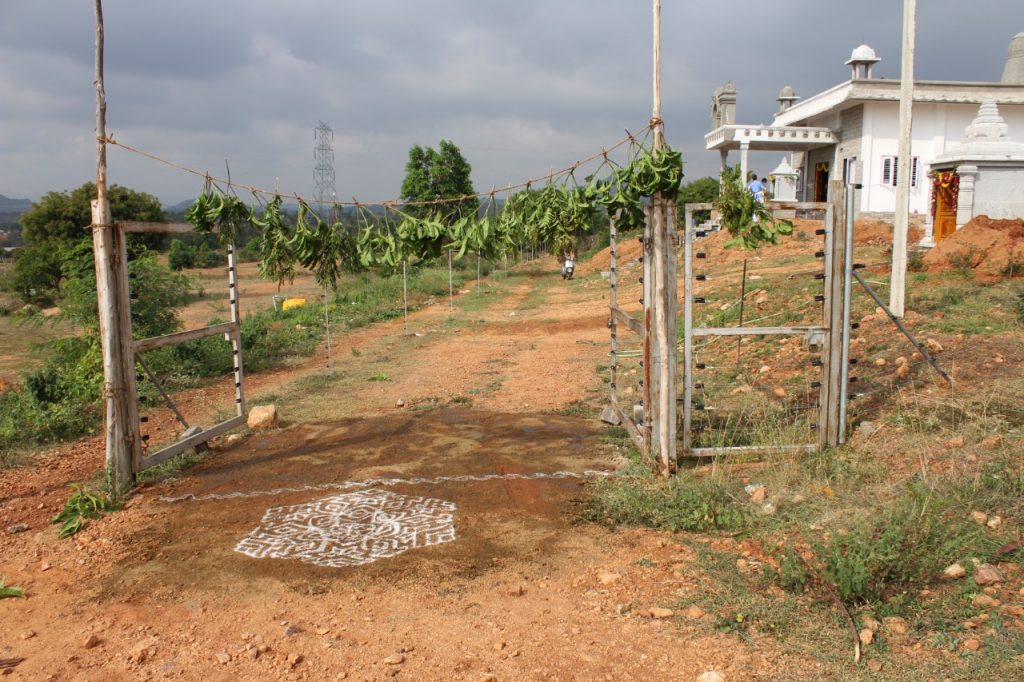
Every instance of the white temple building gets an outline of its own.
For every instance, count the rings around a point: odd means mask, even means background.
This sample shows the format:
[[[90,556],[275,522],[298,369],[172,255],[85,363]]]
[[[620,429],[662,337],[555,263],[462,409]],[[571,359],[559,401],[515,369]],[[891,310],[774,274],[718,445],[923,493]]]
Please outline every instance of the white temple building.
[[[839,178],[862,185],[857,204],[858,213],[889,219],[895,211],[900,81],[877,77],[874,67],[880,60],[870,47],[863,45],[855,49],[847,64],[851,69],[850,79],[801,101],[791,86],[784,87],[778,97],[779,108],[771,125],[744,125],[736,123],[736,88],[729,82],[712,96],[712,130],[704,137],[707,150],[719,150],[723,167],[729,162],[729,151],[740,151],[740,165],[746,176],[748,151],[777,151],[786,156],[787,172],[796,173],[795,191],[798,201],[827,201],[829,180]],[[1024,142],[1024,32],[1012,39],[1002,78],[998,81],[915,81],[914,90],[910,211],[925,219],[927,231],[926,241],[931,241],[937,201],[933,201],[933,189],[937,189],[935,171],[955,172],[962,167],[966,181],[959,193],[965,200],[964,188],[981,188],[971,199],[982,203],[970,209],[974,216],[999,205],[1003,214],[995,217],[1024,217],[1020,199],[1003,201],[992,195],[1020,194],[1022,177],[1009,170],[1016,158],[997,159],[962,145],[984,146],[992,153],[998,147],[1018,156]],[[968,212],[954,205],[957,228]],[[945,228],[934,236],[941,239],[952,231]],[[947,217],[952,207],[945,206]]]

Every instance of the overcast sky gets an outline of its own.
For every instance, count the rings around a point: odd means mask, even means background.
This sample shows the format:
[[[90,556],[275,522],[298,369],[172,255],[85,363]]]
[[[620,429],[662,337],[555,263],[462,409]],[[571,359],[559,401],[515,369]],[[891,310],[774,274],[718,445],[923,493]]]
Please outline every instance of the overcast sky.
[[[313,129],[320,118],[334,127],[338,197],[374,201],[397,196],[409,147],[452,139],[469,159],[478,191],[535,177],[589,155],[646,124],[651,112],[651,0],[289,0],[106,0],[108,129],[118,139],[187,165],[222,175],[228,158],[233,178],[262,186],[312,195]],[[780,0],[663,0],[663,116],[670,145],[683,149],[688,180],[717,171],[717,153],[703,151],[712,90],[728,79],[737,83],[740,122],[770,122],[779,88],[790,83],[804,98],[849,78],[845,62],[854,46],[868,42],[882,59],[875,75],[898,78],[902,3],[897,0]],[[95,177],[92,0],[0,0],[0,195],[35,199],[47,191],[73,188]],[[922,79],[999,80],[1011,38],[1024,29],[1023,0],[925,0],[919,3],[917,76]],[[196,195],[201,181],[117,149],[110,150],[110,181],[153,193],[169,204]]]

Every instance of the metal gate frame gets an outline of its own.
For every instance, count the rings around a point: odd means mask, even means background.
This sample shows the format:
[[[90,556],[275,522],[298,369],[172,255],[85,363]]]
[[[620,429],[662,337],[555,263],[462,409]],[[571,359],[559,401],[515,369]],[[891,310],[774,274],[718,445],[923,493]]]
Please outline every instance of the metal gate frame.
[[[683,384],[683,415],[681,456],[690,458],[754,452],[811,452],[840,444],[843,428],[839,407],[845,399],[846,362],[848,355],[849,310],[848,295],[844,297],[844,286],[848,287],[848,252],[853,230],[846,229],[846,239],[835,239],[837,227],[845,225],[845,188],[840,181],[832,182],[831,195],[837,199],[832,202],[767,202],[773,212],[799,210],[824,211],[826,225],[819,232],[823,238],[824,275],[822,324],[797,327],[727,327],[721,328],[695,327],[693,322],[695,238],[706,236],[706,232],[694,225],[693,213],[697,210],[712,210],[713,204],[686,204],[685,209],[684,237]],[[694,338],[714,336],[762,336],[767,335],[800,335],[821,347],[820,365],[821,373],[816,442],[770,446],[693,447]]]
[[[139,418],[137,385],[135,372],[128,372],[125,381],[134,438],[132,438],[132,475],[161,463],[185,451],[246,423],[246,410],[243,386],[242,350],[235,250],[234,244],[227,246],[227,263],[229,291],[230,322],[154,337],[132,341],[131,350],[132,356],[144,369],[178,419],[184,421],[170,398],[141,361],[141,354],[147,351],[222,334],[232,344],[232,361],[235,393],[236,415],[209,428],[187,436],[151,454],[143,454],[140,423],[146,418]],[[127,233],[162,234],[189,234],[195,230],[189,223],[168,223],[121,221],[114,223],[114,240],[122,261],[127,263],[126,238]],[[129,301],[129,278],[126,268],[119,268],[120,274],[118,286],[123,294],[121,300]],[[131,338],[131,310],[128,302],[128,309],[119,317],[127,338]]]

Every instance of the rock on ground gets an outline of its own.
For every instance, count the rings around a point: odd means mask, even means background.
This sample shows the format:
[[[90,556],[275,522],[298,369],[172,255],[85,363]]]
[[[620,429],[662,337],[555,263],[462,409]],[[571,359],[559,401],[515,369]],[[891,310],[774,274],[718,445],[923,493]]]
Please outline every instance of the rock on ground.
[[[266,405],[264,406],[255,406],[250,409],[247,424],[250,429],[259,430],[276,428],[278,419],[276,405]]]

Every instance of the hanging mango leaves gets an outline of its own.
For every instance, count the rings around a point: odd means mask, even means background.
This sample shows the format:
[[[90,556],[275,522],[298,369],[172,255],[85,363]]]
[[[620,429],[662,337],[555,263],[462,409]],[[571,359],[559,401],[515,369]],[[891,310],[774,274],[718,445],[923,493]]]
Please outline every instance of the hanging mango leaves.
[[[551,183],[540,189],[527,189],[509,197],[497,217],[463,217],[451,223],[440,214],[419,218],[396,210],[389,203],[388,210],[397,213],[397,222],[388,214],[382,219],[364,220],[364,228],[357,235],[340,224],[323,221],[300,199],[296,227],[290,232],[283,215],[281,197],[276,195],[259,216],[236,197],[206,187],[185,216],[200,233],[215,233],[223,245],[233,244],[241,226],[248,223],[259,231],[260,276],[282,283],[294,280],[297,264],[311,271],[319,284],[335,287],[343,267],[350,270],[374,267],[394,268],[403,262],[434,260],[449,252],[455,260],[471,252],[493,261],[527,244],[545,245],[556,255],[575,253],[577,237],[590,231],[600,208],[612,215],[620,211],[619,228],[643,225],[643,201],[658,192],[672,198],[678,191],[683,174],[682,154],[667,148],[652,150],[635,145],[628,166],[614,168],[607,177],[591,176],[580,186],[569,172],[561,184]],[[743,228],[747,233],[761,235],[772,224],[762,220],[756,226]],[[785,225],[778,225],[771,234],[785,234]]]
[[[252,217],[252,224],[261,231],[258,242],[260,258],[259,273],[262,278],[276,281],[279,289],[286,281],[291,283],[296,275],[295,259],[281,210],[282,201],[280,196],[275,196],[265,209],[262,218]]]
[[[185,215],[185,219],[193,224],[197,233],[204,234],[216,234],[221,245],[226,247],[234,244],[238,228],[242,225],[249,222],[252,216],[252,211],[237,196],[224,194],[217,190],[204,189]]]

